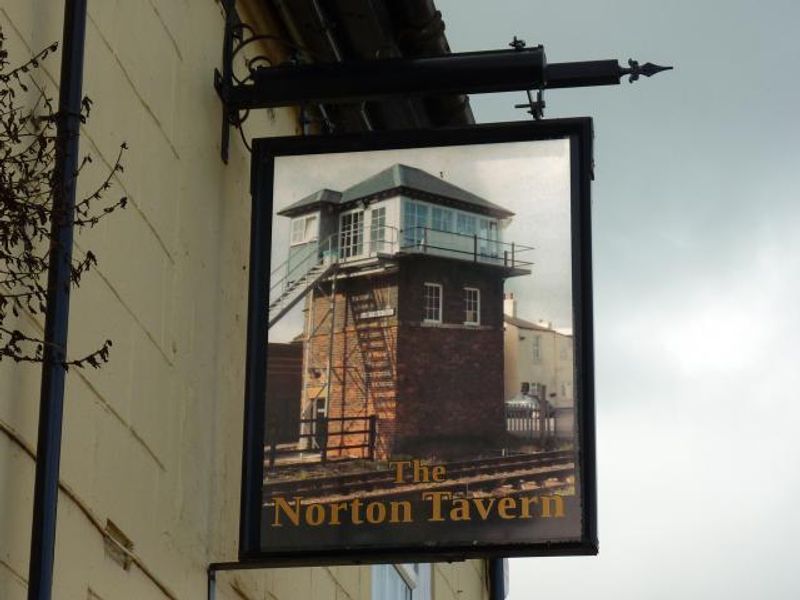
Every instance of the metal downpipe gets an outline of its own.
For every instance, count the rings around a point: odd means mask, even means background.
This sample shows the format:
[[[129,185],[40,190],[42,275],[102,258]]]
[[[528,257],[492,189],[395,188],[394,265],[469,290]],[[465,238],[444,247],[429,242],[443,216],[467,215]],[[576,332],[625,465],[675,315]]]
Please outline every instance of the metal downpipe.
[[[65,4],[54,173],[49,265],[40,400],[28,595],[28,600],[49,600],[52,595],[53,574],[65,379],[65,366],[68,329],[75,200],[78,158],[87,0],[66,0]]]

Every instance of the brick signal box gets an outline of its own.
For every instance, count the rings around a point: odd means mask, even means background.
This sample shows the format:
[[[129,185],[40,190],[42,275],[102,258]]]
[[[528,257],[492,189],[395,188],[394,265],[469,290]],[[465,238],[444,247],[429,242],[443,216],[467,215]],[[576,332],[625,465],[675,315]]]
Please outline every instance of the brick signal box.
[[[503,358],[503,287],[506,277],[528,275],[530,262],[519,258],[532,248],[501,241],[501,230],[513,215],[510,211],[422,170],[397,164],[341,192],[323,189],[278,212],[292,219],[289,259],[274,272],[271,284],[270,325],[301,300],[305,302],[303,345],[303,381],[300,399],[306,445],[321,447],[328,457],[353,456],[384,458],[394,455],[454,457],[496,447],[505,433]]]

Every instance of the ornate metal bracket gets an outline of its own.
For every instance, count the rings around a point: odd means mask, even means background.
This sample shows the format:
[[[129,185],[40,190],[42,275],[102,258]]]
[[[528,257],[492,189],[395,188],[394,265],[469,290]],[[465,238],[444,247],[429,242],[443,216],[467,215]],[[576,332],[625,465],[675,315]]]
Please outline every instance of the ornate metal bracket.
[[[269,34],[260,34],[250,26],[242,22],[235,8],[235,0],[224,0],[223,7],[226,18],[222,57],[222,72],[214,69],[214,87],[223,104],[223,111],[220,148],[222,161],[227,164],[229,156],[231,126],[238,129],[245,145],[249,149],[242,127],[249,115],[251,107],[243,105],[237,96],[237,91],[250,85],[260,71],[274,66],[271,60],[266,55],[258,54],[243,61],[247,74],[244,78],[237,77],[234,67],[234,62],[241,51],[255,42],[266,40],[276,41],[290,48],[291,52],[288,60],[276,66],[291,69],[304,64],[304,56],[312,52],[281,37]],[[321,116],[318,120],[311,117],[305,104],[301,103],[298,118],[302,131],[305,136],[309,124],[319,122],[322,131],[329,132],[333,130],[333,125],[322,107],[319,111]]]
[[[223,103],[221,154],[224,162],[228,159],[230,126],[240,128],[249,110],[282,106],[300,106],[303,132],[308,122],[307,104],[318,107],[323,128],[330,130],[324,107],[328,104],[379,101],[399,97],[502,92],[524,90],[528,96],[528,103],[516,107],[525,108],[537,120],[542,118],[545,106],[542,91],[546,88],[564,88],[619,84],[623,75],[628,74],[631,81],[672,68],[630,60],[628,69],[621,66],[616,59],[547,64],[543,46],[527,48],[524,41],[515,37],[510,44],[511,50],[460,53],[416,58],[395,58],[328,63],[301,61],[310,52],[276,36],[258,34],[239,20],[232,0],[224,0],[226,14],[222,72],[215,70],[214,85]],[[294,50],[294,59],[275,66],[263,55],[244,62],[249,74],[241,80],[235,76],[234,63],[237,53],[253,42],[265,39],[279,41]],[[536,100],[531,94],[537,89]]]
[[[229,148],[230,126],[238,120],[238,112],[232,105],[230,101],[230,95],[233,85],[233,67],[234,45],[235,41],[241,42],[242,38],[241,21],[235,7],[235,0],[224,0],[223,7],[225,14],[225,22],[222,57],[222,73],[215,69],[214,74],[214,87],[223,104],[223,109],[221,128],[221,157],[224,163],[227,164],[229,155]]]

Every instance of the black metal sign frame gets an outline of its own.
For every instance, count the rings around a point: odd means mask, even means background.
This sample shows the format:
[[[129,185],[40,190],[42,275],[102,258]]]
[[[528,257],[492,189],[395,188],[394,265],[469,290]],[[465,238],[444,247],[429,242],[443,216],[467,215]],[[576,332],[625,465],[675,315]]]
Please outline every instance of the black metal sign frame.
[[[458,560],[470,558],[529,556],[592,555],[597,554],[594,380],[590,193],[592,174],[593,139],[592,121],[589,117],[528,122],[482,125],[453,129],[386,132],[363,135],[342,135],[255,139],[253,146],[251,185],[252,203],[245,401],[240,523],[239,568],[423,561]],[[570,139],[570,155],[572,292],[575,350],[578,439],[577,469],[581,484],[582,523],[580,541],[539,544],[512,544],[444,546],[403,546],[371,549],[347,547],[324,551],[312,548],[289,552],[265,552],[261,545],[262,493],[264,470],[264,436],[268,323],[270,260],[272,229],[274,169],[276,157],[317,154],[323,162],[327,153],[532,141],[550,139]]]

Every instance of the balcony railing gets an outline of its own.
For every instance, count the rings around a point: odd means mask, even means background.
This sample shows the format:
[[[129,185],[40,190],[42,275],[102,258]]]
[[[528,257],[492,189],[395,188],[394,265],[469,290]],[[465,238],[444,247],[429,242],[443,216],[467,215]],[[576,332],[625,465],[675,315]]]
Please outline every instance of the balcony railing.
[[[406,252],[415,252],[439,256],[443,256],[480,263],[498,265],[515,268],[525,268],[531,266],[530,253],[534,248],[513,243],[507,243],[499,240],[476,235],[452,232],[425,227],[415,227],[401,230],[400,235],[401,244],[399,250]]]
[[[414,253],[421,253],[507,267],[524,268],[531,266],[530,253],[534,248],[471,234],[465,234],[425,227],[398,229],[389,225],[370,228],[368,239],[363,235],[339,235],[336,253],[339,262],[349,262],[375,256],[379,254]]]
[[[314,241],[293,248],[288,259],[272,271],[270,279],[270,298],[275,298],[284,293],[294,281],[300,280],[314,267],[325,264],[348,263],[381,255],[393,255],[399,253],[418,253],[451,258],[478,263],[524,269],[531,266],[530,252],[535,248],[471,234],[458,233],[426,227],[400,229],[390,226],[381,226],[353,232],[333,234],[321,241]]]

